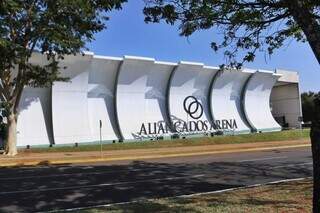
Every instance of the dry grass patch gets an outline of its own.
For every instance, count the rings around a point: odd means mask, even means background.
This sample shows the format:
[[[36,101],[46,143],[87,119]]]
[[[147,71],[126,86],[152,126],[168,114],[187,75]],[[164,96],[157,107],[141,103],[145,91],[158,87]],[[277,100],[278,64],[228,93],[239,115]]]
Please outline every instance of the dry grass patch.
[[[116,205],[104,208],[97,208],[78,211],[76,212],[87,213],[100,213],[104,212],[119,213],[134,213],[159,212],[163,213],[168,212],[177,212],[218,213],[222,212],[233,213],[263,212],[270,213],[289,213],[296,212],[298,213],[311,212],[312,188],[312,179],[307,179],[302,181],[297,181],[263,186],[253,188],[236,190],[231,192],[227,192],[216,194],[202,195],[189,198],[172,198],[156,199],[129,204],[121,205]]]

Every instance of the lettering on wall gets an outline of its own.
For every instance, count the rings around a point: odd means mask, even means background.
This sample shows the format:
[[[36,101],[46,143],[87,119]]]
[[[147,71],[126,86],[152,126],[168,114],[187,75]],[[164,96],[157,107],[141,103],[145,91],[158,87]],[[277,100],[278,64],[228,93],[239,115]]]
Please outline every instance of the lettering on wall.
[[[152,122],[146,123],[142,123],[139,132],[133,134],[135,137],[140,138],[147,137],[145,138],[155,137],[163,135],[167,135],[173,133],[177,133],[183,135],[190,135],[194,134],[218,131],[234,130],[238,128],[237,124],[235,119],[225,119],[209,121],[199,119],[202,117],[204,110],[201,102],[197,100],[194,96],[187,96],[183,102],[183,110],[187,113],[187,118],[189,117],[195,120],[186,121],[181,119],[178,119],[173,116],[171,118],[172,123],[167,123],[164,121]]]

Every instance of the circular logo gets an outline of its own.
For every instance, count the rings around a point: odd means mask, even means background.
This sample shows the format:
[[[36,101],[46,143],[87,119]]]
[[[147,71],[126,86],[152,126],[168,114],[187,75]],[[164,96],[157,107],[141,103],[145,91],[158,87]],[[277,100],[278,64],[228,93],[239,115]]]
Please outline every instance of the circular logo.
[[[189,96],[185,98],[183,103],[184,109],[189,116],[194,119],[198,119],[202,116],[203,112],[203,107],[199,101],[193,96]]]

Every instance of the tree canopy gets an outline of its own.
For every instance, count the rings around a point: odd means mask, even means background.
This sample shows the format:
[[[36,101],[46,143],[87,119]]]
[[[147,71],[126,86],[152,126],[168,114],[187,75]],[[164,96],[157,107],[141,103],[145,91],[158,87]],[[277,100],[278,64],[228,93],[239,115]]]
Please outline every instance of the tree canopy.
[[[100,31],[106,27],[106,22],[108,19],[107,13],[112,10],[121,8],[122,3],[127,0],[21,0],[8,0],[0,2],[0,99],[5,105],[8,123],[8,133],[6,152],[12,155],[16,154],[15,144],[16,138],[16,124],[18,116],[18,107],[24,86],[39,87],[44,87],[49,86],[55,81],[62,81],[68,79],[60,77],[59,64],[59,60],[62,60],[65,55],[76,54],[80,52],[85,48],[85,44],[93,40],[95,33]],[[48,63],[45,65],[39,65],[31,63],[30,59],[35,50],[47,55]]]
[[[144,11],[146,22],[159,22],[162,20],[169,24],[179,23],[180,36],[190,36],[195,32],[200,30],[213,29],[222,34],[222,42],[215,33],[211,46],[214,51],[223,50],[229,65],[236,67],[241,67],[242,63],[246,61],[250,62],[254,60],[257,51],[262,51],[268,54],[272,54],[274,50],[279,48],[293,39],[303,42],[308,40],[311,46],[313,41],[320,38],[320,29],[319,25],[320,17],[320,0],[219,0],[145,0],[146,4]],[[240,50],[244,50],[245,54],[241,59],[236,57]],[[320,50],[318,50],[319,56],[315,55],[320,63]],[[320,49],[320,46],[311,48],[316,48]]]
[[[78,53],[84,47],[86,42],[93,40],[93,34],[105,28],[105,22],[109,18],[103,13],[115,9],[119,9],[125,0],[114,0],[108,1],[98,0],[94,1],[86,0],[7,0],[0,3],[0,65],[1,87],[1,93],[7,101],[13,98],[13,93],[17,85],[21,84],[33,86],[46,86],[56,80],[62,80],[59,76],[59,71],[53,68],[58,67],[54,59],[61,58],[65,55]],[[27,62],[34,50],[45,53],[52,62],[45,67],[38,67]],[[17,69],[17,76],[13,77],[12,69],[15,65]]]
[[[169,24],[179,23],[180,35],[185,36],[189,36],[198,30],[213,29],[222,34],[224,39],[220,42],[215,39],[210,45],[215,52],[223,48],[227,61],[226,65],[237,68],[241,68],[243,62],[249,62],[254,60],[257,51],[262,51],[270,55],[277,49],[282,47],[293,39],[302,42],[308,42],[319,64],[320,64],[320,0],[145,0],[146,4],[144,11],[146,22],[159,22],[162,20]],[[310,135],[312,147],[314,179],[313,200],[313,212],[320,212],[320,99],[317,95],[311,103],[310,97],[306,95],[301,98],[305,99],[305,108],[312,109],[312,125]],[[239,50],[243,50],[245,54],[239,61]],[[222,69],[226,64],[222,64]]]
[[[301,94],[301,100],[303,117],[303,121],[306,122],[311,122],[313,119],[316,112],[315,111],[315,103],[314,101],[315,99],[320,97],[320,92],[317,93],[309,91],[310,92],[305,92]]]

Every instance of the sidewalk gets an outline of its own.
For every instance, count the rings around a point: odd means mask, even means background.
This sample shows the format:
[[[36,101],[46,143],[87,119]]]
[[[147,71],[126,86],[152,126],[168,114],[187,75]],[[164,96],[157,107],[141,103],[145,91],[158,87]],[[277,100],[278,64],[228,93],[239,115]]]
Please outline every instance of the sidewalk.
[[[237,152],[244,152],[265,150],[280,149],[303,147],[310,147],[310,140],[306,139],[304,140],[280,141],[251,143],[233,144],[206,145],[182,147],[157,148],[122,150],[104,151],[101,154],[99,151],[79,152],[65,152],[43,153],[31,153],[23,152],[14,157],[0,156],[0,167],[21,166],[43,165],[56,164],[88,163],[99,162],[105,162],[127,160],[138,160],[160,158],[189,156],[213,154],[217,154]]]

